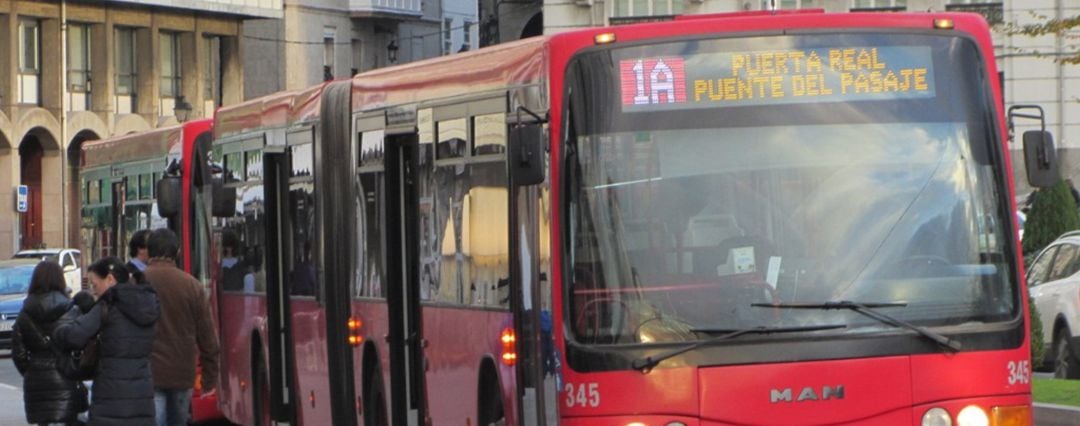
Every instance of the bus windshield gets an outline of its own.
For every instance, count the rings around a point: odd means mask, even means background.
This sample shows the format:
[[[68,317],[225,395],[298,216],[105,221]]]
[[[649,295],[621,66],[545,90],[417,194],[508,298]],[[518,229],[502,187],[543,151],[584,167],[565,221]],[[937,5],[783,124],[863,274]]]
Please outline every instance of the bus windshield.
[[[759,305],[848,301],[897,304],[879,310],[893,317],[924,327],[973,326],[1016,318],[1018,294],[1009,228],[1001,148],[994,145],[985,82],[977,78],[980,61],[973,44],[959,38],[910,34],[838,34],[686,41],[594,51],[579,55],[569,73],[569,131],[566,157],[567,193],[568,324],[576,342],[584,344],[641,344],[701,340],[717,330],[843,324],[847,327],[821,334],[903,332],[855,312],[841,310],[779,309]]]

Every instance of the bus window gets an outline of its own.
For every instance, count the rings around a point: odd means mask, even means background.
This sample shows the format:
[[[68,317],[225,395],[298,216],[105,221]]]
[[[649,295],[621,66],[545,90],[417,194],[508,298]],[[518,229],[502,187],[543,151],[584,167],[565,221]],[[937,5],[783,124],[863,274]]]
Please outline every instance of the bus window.
[[[500,113],[496,114],[475,116],[473,124],[475,139],[474,155],[496,154],[505,153],[507,136],[506,133],[507,128],[504,114]]]
[[[312,177],[314,156],[311,142],[291,146],[291,169],[289,183],[289,223],[291,231],[291,251],[290,268],[287,277],[290,287],[290,294],[294,296],[314,296],[317,290],[316,271],[314,260],[316,222],[314,182]]]

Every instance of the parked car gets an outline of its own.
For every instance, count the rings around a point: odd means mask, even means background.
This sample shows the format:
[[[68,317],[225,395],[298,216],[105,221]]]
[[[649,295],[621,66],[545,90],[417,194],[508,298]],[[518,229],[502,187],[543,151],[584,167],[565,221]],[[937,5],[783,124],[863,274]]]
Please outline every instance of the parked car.
[[[24,250],[18,252],[12,257],[16,259],[32,259],[43,260],[47,259],[59,263],[63,269],[68,289],[72,295],[84,288],[80,250],[72,249],[57,248],[55,249],[44,249]]]
[[[11,349],[12,343],[12,327],[26,297],[33,271],[39,260],[29,259],[19,259],[15,260],[0,260],[0,349]]]
[[[1052,367],[1055,377],[1075,379],[1080,378],[1080,272],[1080,231],[1072,231],[1061,236],[1040,252],[1027,272],[1030,303],[1034,303],[1039,312],[1043,327],[1043,338],[1046,345],[1046,356],[1042,363],[1036,362],[1036,366]]]

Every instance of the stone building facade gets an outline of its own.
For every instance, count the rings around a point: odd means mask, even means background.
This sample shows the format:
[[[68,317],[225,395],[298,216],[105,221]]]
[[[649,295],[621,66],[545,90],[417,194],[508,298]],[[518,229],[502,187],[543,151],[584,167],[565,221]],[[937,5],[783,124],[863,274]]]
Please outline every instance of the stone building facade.
[[[347,77],[368,70],[478,48],[479,24],[476,1],[472,0],[284,0],[283,19],[247,21],[244,26],[245,48],[245,94],[248,99],[280,91],[306,88],[326,80]]]
[[[257,17],[280,18],[282,0],[104,1],[90,2],[58,0],[46,1],[0,0],[0,260],[23,248],[78,245],[80,190],[78,170],[81,142],[176,124],[176,105],[190,105],[190,117],[210,116],[216,106],[238,102],[243,99],[242,20]],[[15,191],[19,184],[30,187],[28,212],[16,212]]]

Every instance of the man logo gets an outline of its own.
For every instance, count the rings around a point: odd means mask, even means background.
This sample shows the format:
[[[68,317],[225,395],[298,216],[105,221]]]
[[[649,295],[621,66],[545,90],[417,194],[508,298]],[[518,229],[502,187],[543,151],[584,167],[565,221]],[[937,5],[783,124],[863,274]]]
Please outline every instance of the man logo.
[[[834,387],[822,386],[820,393],[811,387],[804,387],[799,393],[798,397],[793,400],[793,392],[792,388],[778,389],[772,389],[770,392],[770,402],[775,404],[783,402],[787,403],[796,402],[813,401],[835,399],[839,400],[844,398],[844,389],[842,384]]]

